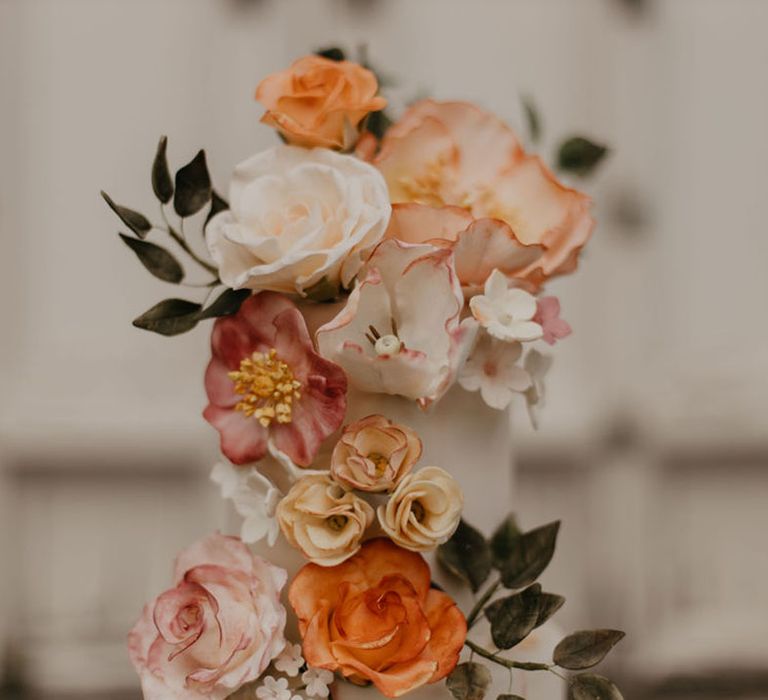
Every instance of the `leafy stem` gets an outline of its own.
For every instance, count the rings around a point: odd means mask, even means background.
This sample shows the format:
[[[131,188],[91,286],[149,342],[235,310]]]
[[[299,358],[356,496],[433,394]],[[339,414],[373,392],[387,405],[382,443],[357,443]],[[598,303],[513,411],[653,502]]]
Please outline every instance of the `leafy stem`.
[[[467,639],[464,644],[471,650],[478,655],[497,664],[509,669],[515,669],[531,671],[551,671],[552,667],[548,664],[532,662],[521,662],[503,658],[495,653],[481,647],[471,640]]]
[[[218,269],[213,265],[198,256],[189,245],[184,237],[174,230],[169,222],[165,212],[164,206],[161,204],[160,209],[162,218],[164,222],[165,226],[159,226],[155,227],[168,233],[171,237],[179,246],[183,250],[196,262],[207,271],[214,275],[216,279],[212,283],[219,283],[218,273]]]
[[[476,602],[467,617],[467,622],[468,628],[472,628],[479,618],[485,606],[501,585],[501,580],[497,579],[494,583],[489,586],[481,597]]]

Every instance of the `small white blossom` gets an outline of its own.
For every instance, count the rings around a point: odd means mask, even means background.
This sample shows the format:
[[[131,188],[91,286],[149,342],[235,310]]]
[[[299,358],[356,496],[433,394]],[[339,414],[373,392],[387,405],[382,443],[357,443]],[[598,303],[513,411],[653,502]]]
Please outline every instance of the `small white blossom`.
[[[525,396],[530,420],[534,428],[538,428],[537,409],[543,405],[545,390],[544,379],[552,364],[552,357],[544,354],[532,348],[527,354],[524,360],[524,367],[531,380],[531,385],[525,392]]]
[[[304,659],[302,655],[302,649],[300,644],[292,644],[288,643],[284,649],[274,662],[275,668],[290,677],[294,677],[298,675],[300,669],[304,663]]]
[[[506,276],[496,268],[485,282],[484,294],[474,296],[469,303],[472,314],[491,336],[505,342],[524,341],[532,341],[541,338],[543,334],[543,327],[532,320],[537,310],[536,298],[523,289],[509,288]]]
[[[244,542],[253,543],[265,538],[270,546],[274,545],[279,532],[279,526],[275,518],[275,512],[282,495],[269,480],[260,474],[252,467],[237,467],[224,462],[214,465],[210,479],[220,486],[223,498],[232,500],[236,510],[243,518],[241,537]]]
[[[329,686],[334,682],[334,675],[330,670],[310,668],[302,674],[302,680],[306,685],[306,693],[308,697],[325,698],[329,696]]]
[[[285,678],[276,679],[272,676],[265,676],[262,683],[256,690],[256,697],[260,700],[292,700],[292,693],[288,686],[288,680]]]
[[[502,342],[484,332],[479,339],[459,375],[459,384],[468,391],[480,391],[483,399],[488,406],[500,410],[506,409],[515,393],[525,393],[533,384],[528,372],[517,364],[522,354],[522,345],[518,342]]]

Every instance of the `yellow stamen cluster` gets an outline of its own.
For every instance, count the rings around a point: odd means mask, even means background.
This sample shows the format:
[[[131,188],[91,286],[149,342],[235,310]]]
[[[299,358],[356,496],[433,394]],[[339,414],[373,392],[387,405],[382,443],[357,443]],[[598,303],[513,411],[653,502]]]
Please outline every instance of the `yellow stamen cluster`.
[[[373,462],[377,476],[382,476],[390,465],[389,461],[384,456],[379,453],[373,452],[366,457]]]
[[[263,427],[269,427],[274,420],[281,424],[291,423],[293,401],[300,398],[301,383],[295,379],[290,367],[277,356],[277,351],[273,347],[268,353],[254,352],[251,356],[241,360],[239,370],[227,373],[235,384],[234,391],[243,397],[235,406],[235,410],[241,411],[248,417],[255,417]]]
[[[445,158],[439,158],[425,166],[422,172],[411,176],[403,176],[398,179],[398,183],[403,189],[409,201],[435,206],[441,206],[445,204],[441,192],[445,183],[445,167],[447,163]]]

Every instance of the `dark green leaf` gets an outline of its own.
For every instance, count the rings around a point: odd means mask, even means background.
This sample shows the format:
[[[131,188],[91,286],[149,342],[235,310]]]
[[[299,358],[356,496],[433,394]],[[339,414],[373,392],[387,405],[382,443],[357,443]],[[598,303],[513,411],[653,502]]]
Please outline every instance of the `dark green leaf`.
[[[550,562],[554,553],[560,522],[557,521],[533,530],[522,535],[515,540],[512,550],[506,562],[500,567],[502,582],[505,587],[512,589],[518,589],[529,585],[535,581],[546,568]]]
[[[502,694],[497,697],[497,700],[525,700],[524,698],[518,695],[506,694]]]
[[[369,113],[365,123],[365,128],[373,134],[377,139],[381,140],[384,136],[387,130],[392,126],[393,122],[384,110],[380,110]]]
[[[200,150],[194,158],[176,173],[175,183],[174,207],[177,214],[183,218],[197,213],[211,198],[211,183],[204,150]]]
[[[566,637],[558,643],[553,653],[553,662],[563,668],[571,670],[580,670],[592,667],[601,662],[609,652],[626,634],[622,631],[605,629],[578,631]]]
[[[132,249],[140,261],[149,272],[163,281],[174,283],[179,283],[184,277],[184,271],[181,265],[172,254],[162,247],[150,242],[127,236],[121,233],[120,236],[127,246]]]
[[[200,320],[217,317],[232,315],[238,311],[241,305],[251,294],[251,290],[245,289],[233,290],[235,289],[226,289],[207,307],[198,315]]]
[[[152,227],[151,223],[140,213],[126,207],[117,204],[102,190],[101,195],[111,209],[121,220],[127,227],[143,240]]]
[[[338,298],[340,291],[338,284],[330,282],[327,276],[325,276],[309,288],[305,290],[305,297],[316,302],[328,302],[333,301]]]
[[[521,592],[495,601],[486,607],[484,612],[491,625],[491,632],[494,643],[499,649],[510,649],[522,641],[535,627],[539,616],[541,585],[535,584]]]
[[[530,138],[533,143],[538,143],[541,137],[542,129],[541,121],[538,110],[530,96],[523,96],[521,100],[527,123],[528,131]]]
[[[166,153],[167,145],[167,136],[162,136],[158,144],[157,149],[152,168],[151,176],[152,188],[157,198],[164,204],[168,203],[173,195],[174,189],[168,165]]]
[[[211,190],[211,206],[205,222],[206,225],[216,214],[229,209],[229,205],[227,201],[222,198],[215,190]]]
[[[541,626],[561,608],[565,602],[565,598],[559,595],[550,593],[542,593],[540,597],[540,604],[539,615],[535,627]]]
[[[201,305],[183,299],[174,298],[164,300],[154,306],[133,321],[133,326],[168,336],[180,334],[192,329],[198,322]]]
[[[477,592],[489,576],[491,569],[491,553],[489,545],[482,534],[462,520],[450,540],[438,548],[438,561],[450,572],[466,581],[470,586],[473,592]]]
[[[456,700],[483,700],[491,681],[491,674],[486,666],[478,663],[467,662],[458,665],[446,680],[447,687]]]
[[[335,61],[341,61],[345,60],[345,55],[344,51],[340,48],[336,47],[328,47],[315,51],[316,55]]]
[[[568,172],[583,176],[590,174],[608,153],[608,148],[583,137],[576,136],[566,140],[560,145],[557,155],[557,161],[559,169]]]
[[[507,560],[511,553],[515,542],[522,534],[516,522],[514,514],[510,514],[495,531],[491,539],[491,547],[495,566],[500,567]]]
[[[570,679],[568,700],[623,700],[623,696],[615,685],[610,681],[604,677],[593,674],[579,674]]]

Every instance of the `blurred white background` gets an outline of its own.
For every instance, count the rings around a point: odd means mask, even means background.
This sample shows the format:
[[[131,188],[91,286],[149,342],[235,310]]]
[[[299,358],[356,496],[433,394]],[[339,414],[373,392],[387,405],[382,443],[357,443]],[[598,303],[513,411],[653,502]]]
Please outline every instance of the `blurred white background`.
[[[747,0],[0,0],[0,519],[0,639],[6,661],[3,697],[66,697],[138,697],[123,638],[145,599],[166,583],[169,559],[182,545],[222,523],[223,507],[206,475],[215,457],[216,437],[200,418],[208,338],[205,329],[171,341],[133,329],[129,321],[170,291],[144,273],[117,237],[118,223],[97,194],[102,187],[121,202],[154,216],[148,170],[159,135],[169,134],[169,156],[177,168],[205,146],[215,181],[224,192],[233,164],[274,141],[251,95],[260,78],[319,46],[367,44],[371,61],[395,79],[400,100],[422,94],[473,100],[517,124],[520,94],[532,96],[544,119],[543,155],[551,162],[555,142],[576,132],[610,143],[613,153],[598,175],[584,185],[596,198],[599,226],[578,275],[554,285],[576,334],[559,346],[541,431],[531,434],[521,413],[515,416],[517,489],[512,504],[528,527],[562,517],[564,533],[547,585],[569,599],[560,617],[565,627],[617,626],[630,632],[609,669],[630,698],[768,698],[768,553],[768,471],[767,234],[768,1]]]

